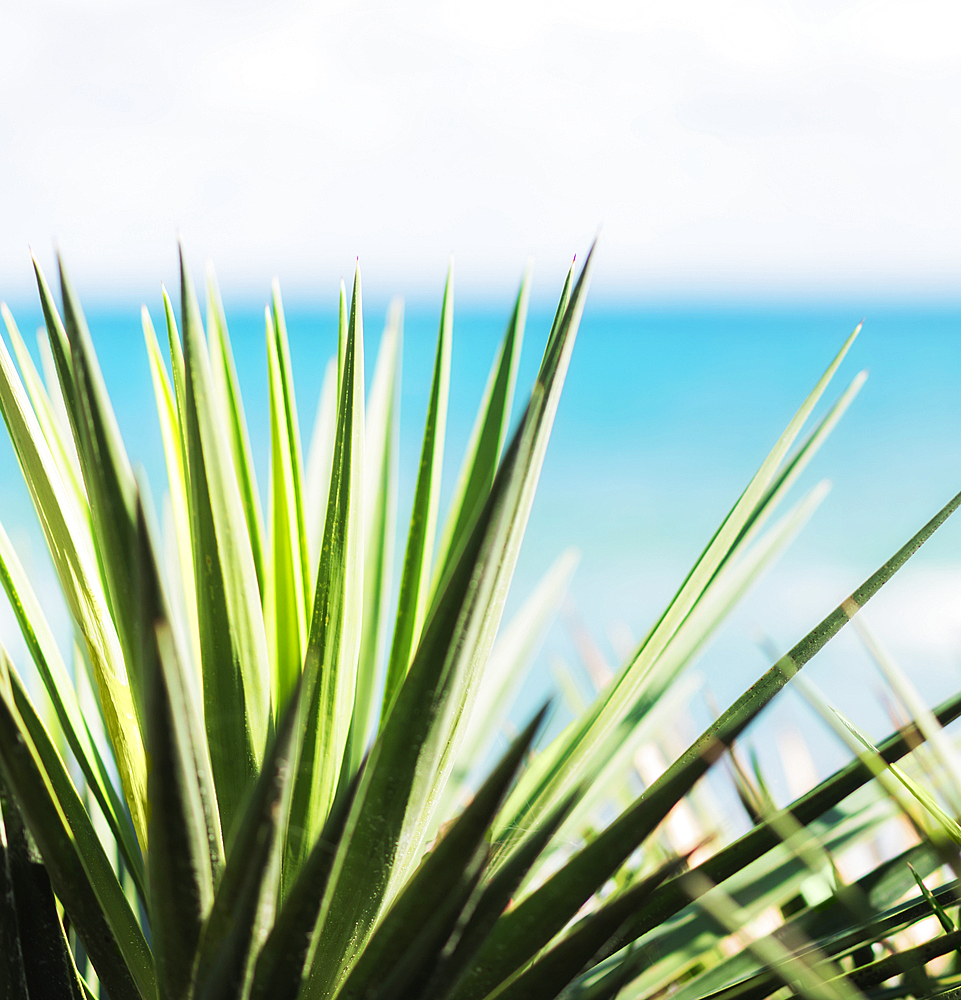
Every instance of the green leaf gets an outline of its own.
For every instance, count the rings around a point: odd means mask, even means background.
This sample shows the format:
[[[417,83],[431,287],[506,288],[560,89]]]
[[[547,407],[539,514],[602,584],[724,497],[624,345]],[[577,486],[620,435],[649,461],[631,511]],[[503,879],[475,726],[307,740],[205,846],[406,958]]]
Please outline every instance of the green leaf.
[[[816,946],[799,947],[795,944],[789,947],[773,936],[748,940],[747,948],[774,973],[780,983],[809,1000],[853,1000],[858,995],[842,975],[838,966]],[[704,908],[731,933],[739,932],[747,924],[747,914],[736,902],[720,890],[709,893],[700,888],[695,890],[699,897],[699,905]],[[701,877],[690,875],[688,880],[692,883]]]
[[[190,644],[190,661],[196,673],[196,685],[198,692],[202,690],[199,626],[190,529],[189,490],[183,437],[178,414],[178,406],[167,372],[153,325],[145,305],[142,309],[142,322],[158,413],[167,471],[180,572],[179,576],[187,633]],[[165,307],[170,304],[165,294]]]
[[[505,335],[493,362],[458,477],[438,548],[436,578],[442,577],[445,566],[454,557],[466,538],[471,522],[490,490],[508,430],[525,327],[529,299],[530,273],[529,268],[523,278]]]
[[[924,786],[907,775],[900,767],[893,763],[886,766],[907,791],[919,802],[936,822],[938,830],[956,844],[961,845],[961,824],[945,811],[930,792]],[[878,778],[883,776],[885,765],[871,741],[851,722],[835,709],[831,709],[841,725],[836,729],[840,733],[846,730],[852,738],[849,744],[856,753],[861,753],[870,767],[876,768]],[[810,693],[806,691],[805,696],[810,698]]]
[[[173,305],[165,287],[161,286],[170,357],[173,388],[181,430],[181,438],[184,457],[185,480],[189,483],[189,456],[186,438],[187,398],[187,384],[186,363],[178,329]]]
[[[802,956],[815,950],[830,957],[841,955],[890,936],[930,915],[930,905],[926,898],[921,897],[893,907],[864,922],[852,924],[848,922],[838,931],[819,938],[799,950]],[[943,935],[915,949],[896,952],[888,958],[862,967],[847,975],[849,982],[858,988],[869,987],[899,974],[909,977],[927,960],[957,948],[961,932]],[[715,993],[713,997],[746,998],[763,998],[774,992],[782,982],[776,970],[766,969]],[[956,905],[961,899],[961,882],[955,881],[932,892],[941,908]],[[928,989],[925,976],[914,978],[914,988]],[[919,963],[918,957],[928,955]]]
[[[945,932],[950,934],[957,930],[954,923],[928,887],[926,886],[922,877],[909,862],[907,865],[916,883],[922,894],[928,902]]]
[[[135,545],[134,516],[136,485],[79,301],[66,275],[62,260],[58,260],[64,309],[66,340],[62,337],[63,329],[56,323],[48,323],[48,334],[71,424],[90,506],[95,542],[115,625],[123,647],[125,667],[138,719],[143,729],[143,699],[141,668],[138,658],[139,647],[134,630],[137,610],[131,605],[133,568],[131,564]]]
[[[471,976],[456,995],[458,1000],[483,996],[537,954],[649,834],[763,708],[786,684],[850,619],[889,580],[961,504],[960,492],[858,589],[775,664],[713,724],[626,811],[502,920],[473,965]]]
[[[37,328],[36,336],[45,386],[54,416],[60,433],[67,445],[74,453],[78,482],[82,481],[79,465],[79,458],[74,447],[66,405],[60,386],[49,337],[45,326]]]
[[[432,973],[461,913],[481,876],[489,851],[485,836],[496,811],[520,767],[548,711],[545,705],[513,743],[467,807],[442,836],[383,918],[338,994],[344,1000],[364,997],[415,995]]]
[[[303,475],[299,426],[292,377],[292,368],[286,324],[278,280],[274,279],[272,286],[272,313],[278,364],[283,400],[283,413],[287,438],[289,442],[287,446],[291,461],[291,478],[294,496],[293,508],[296,521],[296,532],[299,548],[303,587],[309,601],[313,582],[309,561],[304,516]]]
[[[822,483],[816,487],[736,560],[723,565],[708,590],[678,631],[644,684],[641,698],[597,753],[586,793],[573,812],[564,832],[574,836],[581,832],[601,798],[617,786],[617,780],[643,741],[650,739],[653,729],[676,702],[679,692],[677,678],[713,635],[716,629],[749,588],[790,543],[810,517],[828,492],[828,484]]]
[[[82,712],[71,680],[43,611],[5,531],[0,525],[0,580],[19,624],[22,636],[36,666],[55,712],[59,726],[84,776],[88,788],[102,810],[127,865],[142,897],[146,899],[143,859],[123,801],[114,787],[112,779]]]
[[[254,961],[273,923],[279,891],[283,842],[283,818],[289,806],[291,744],[298,713],[299,682],[282,717],[273,745],[267,753],[255,788],[245,809],[205,927],[197,964],[195,997],[205,1000],[229,1000],[243,996],[252,979]]]
[[[806,826],[830,810],[874,777],[871,768],[861,760],[855,760],[837,771],[783,810],[782,814],[801,826]],[[775,817],[771,818],[716,853],[694,870],[705,875],[710,884],[720,884],[780,844]],[[672,881],[656,892],[649,903],[640,909],[624,926],[605,952],[606,957],[674,916],[691,901],[689,886],[683,886],[677,881]],[[914,726],[891,736],[879,745],[878,754],[887,762],[895,761],[911,751],[924,737]],[[942,726],[961,716],[961,693],[940,704],[935,713]]]
[[[257,960],[250,996],[251,1000],[295,1000],[298,995],[321,905],[338,845],[342,837],[359,784],[362,768],[352,781],[339,793],[322,831],[284,899],[269,935]]]
[[[258,773],[270,725],[269,665],[256,572],[232,458],[217,403],[199,311],[189,275],[181,257],[181,283],[185,372],[185,414],[180,417],[185,434],[191,497],[191,537],[193,546],[204,694],[204,714],[222,829],[228,831],[245,795]],[[174,363],[175,391],[178,364]]]
[[[484,597],[473,596],[470,602],[471,612],[462,627],[472,640],[457,652],[461,667],[455,673],[451,699],[453,724],[443,740],[426,793],[426,805],[413,820],[415,831],[410,843],[421,843],[431,827],[433,812],[440,803],[455,757],[470,720],[474,703],[500,622],[534,497],[587,295],[595,246],[592,245],[575,287],[571,291],[572,271],[568,274],[532,393],[515,436],[521,456],[510,463],[505,460],[501,466],[514,465],[504,476],[512,495],[510,501],[505,503],[497,532],[502,532],[481,561],[491,589]],[[405,867],[402,863],[393,883],[398,885]],[[520,443],[526,436],[530,445],[528,451]],[[446,587],[449,578],[442,577],[441,585]]]
[[[572,349],[584,303],[580,302],[577,312],[568,317],[574,280],[574,262],[565,279],[549,333],[547,342],[536,382],[543,389],[553,384],[557,385],[557,394],[562,389],[570,355],[564,355],[565,342]],[[450,550],[442,567],[439,562],[438,576],[434,583],[431,612],[449,583],[456,566],[458,553]],[[545,412],[548,416],[545,425],[543,444],[545,449],[553,421],[553,412],[548,408]],[[532,464],[532,489],[536,487],[542,456]],[[525,410],[525,419],[530,419],[530,401]],[[584,282],[582,297],[586,298],[588,283]],[[592,257],[595,242],[587,259],[588,264]],[[519,341],[514,348],[519,352],[520,346]],[[546,393],[541,401],[542,405],[547,399]],[[523,517],[519,523],[527,524]]]
[[[391,584],[396,521],[397,461],[399,446],[400,364],[403,314],[401,303],[397,300],[391,306],[382,338],[367,407],[365,424],[364,521],[364,600],[361,638],[350,735],[345,763],[348,777],[356,773],[369,743],[386,634],[388,604]]]
[[[305,996],[322,996],[348,973],[383,904],[405,883],[442,793],[457,744],[458,729],[493,642],[516,559],[584,303],[590,270],[589,257],[561,326],[562,336],[552,338],[526,412],[501,464],[490,495],[430,613],[410,669],[387,720],[375,742],[348,828],[350,835],[342,841],[322,911],[318,934],[319,947]]]
[[[497,994],[503,1000],[554,1000],[638,906],[667,878],[675,875],[686,866],[683,860],[671,859],[660,866],[657,870],[604,904],[577,924],[567,936],[543,954],[517,978]]]
[[[0,657],[0,770],[39,849],[54,890],[78,932],[102,982],[112,997],[118,1000],[152,1000],[156,991],[152,958],[136,919],[126,900],[80,800],[54,748],[3,653]]]
[[[683,876],[670,880],[653,894],[652,900],[675,888],[683,895],[682,912],[658,922],[644,938],[621,951],[622,927],[592,960],[593,965],[569,991],[579,997],[589,981],[607,977],[613,968],[633,968],[631,994],[657,993],[684,978],[685,982],[676,989],[687,1000],[703,995],[694,985],[701,978],[714,985],[712,968],[702,976],[687,980],[687,975],[722,957],[716,950],[729,934],[726,926],[690,901],[697,896],[698,883]],[[731,875],[724,888],[752,921],[794,899],[810,879],[810,868],[789,846],[776,841],[775,849]],[[836,810],[811,825],[811,832],[829,853],[844,852],[870,836],[871,829],[889,815],[878,810],[877,805],[887,805],[867,788],[847,810]],[[784,927],[800,927],[802,935],[808,933],[809,925],[805,921],[815,910],[808,908],[786,923]],[[754,958],[749,956],[736,960],[748,973],[757,966]],[[864,891],[870,906],[882,899],[883,894],[875,895],[867,884]],[[845,895],[845,906],[837,905],[848,922],[850,895]],[[651,903],[641,904],[637,912],[649,911]],[[629,916],[623,927],[631,927],[634,918]],[[712,885],[705,878],[703,886]],[[846,894],[855,887],[845,887]]]
[[[312,574],[317,572],[319,555],[324,528],[337,423],[337,358],[331,358],[326,365],[313,428],[307,464],[305,492],[305,515],[308,540],[309,566]]]
[[[911,859],[929,874],[940,866],[941,862],[931,845],[922,843],[883,863],[850,885],[843,887],[833,900],[816,908],[808,908],[789,918],[772,935],[785,943],[805,938],[809,940],[837,933],[850,925],[852,918],[863,919],[878,911],[889,908],[912,889]],[[761,966],[755,957],[745,951],[724,960],[682,986],[676,993],[678,1000],[694,1000],[755,973]]]
[[[45,440],[50,447],[64,483],[73,493],[74,501],[78,507],[86,507],[87,503],[77,452],[68,426],[63,424],[43,383],[17,327],[13,317],[5,303],[0,303],[0,308],[22,376],[23,381]],[[49,341],[38,337],[39,343],[45,343],[49,352]]]
[[[69,976],[69,958],[49,879],[24,827],[15,803],[0,780],[0,913],[0,984],[5,1000],[31,1000],[31,996],[61,998],[71,996]]]
[[[961,947],[961,931],[955,931],[908,949],[904,949],[868,965],[854,970],[846,977],[852,986],[862,992],[878,986],[894,976],[898,975],[905,976],[905,969],[917,970],[920,974],[917,981],[927,986],[927,980],[923,971],[925,966],[934,959]]]
[[[449,391],[451,348],[453,329],[453,264],[451,264],[445,285],[431,390],[428,406],[419,468],[401,578],[397,618],[387,667],[381,719],[382,728],[417,647],[427,610],[439,499]]]
[[[459,932],[457,943],[443,958],[435,974],[424,991],[423,1000],[438,1000],[447,996],[453,985],[458,981],[500,917],[510,904],[520,886],[551,839],[562,825],[575,801],[575,796],[571,796],[554,814],[550,815],[498,871],[492,875],[485,873],[485,883],[472,905],[469,918]]]
[[[349,330],[348,307],[345,284],[341,279],[339,298],[338,323],[337,383],[337,400],[342,399],[347,342]],[[359,258],[356,267],[359,269]]]
[[[278,287],[274,285],[273,314],[266,309],[267,353],[270,394],[271,464],[269,497],[270,557],[264,605],[268,644],[273,671],[275,712],[282,711],[300,675],[307,641],[307,606],[309,590],[303,504],[300,442],[291,377],[288,341]]]
[[[22,723],[22,732],[28,734],[38,761],[56,797],[56,803],[67,822],[81,862],[129,966],[134,969],[146,964],[148,968],[140,971],[142,981],[153,972],[136,915],[137,902],[129,900],[122,891],[109,859],[52,740],[44,727],[17,674],[8,661],[5,666],[9,673],[13,704]]]
[[[95,677],[106,726],[136,833],[142,847],[146,842],[145,798],[146,794],[146,767],[142,742],[119,641],[104,592],[89,526],[89,514],[79,510],[61,477],[6,348],[0,340],[0,405],[25,479],[30,491],[69,608],[84,637]],[[46,282],[37,266],[37,274],[47,324],[65,344],[66,337]]]
[[[943,778],[938,784],[939,790],[950,807],[950,812],[955,815],[961,814],[961,757],[950,738],[945,734],[913,683],[876,638],[861,615],[853,621],[861,641],[906,711],[908,715],[920,729],[935,759],[942,770]]]
[[[192,769],[196,756],[187,721],[191,708],[169,627],[163,620],[157,622],[158,663],[151,668],[156,678],[152,685],[148,722],[150,737],[152,768],[148,786],[151,808],[149,867],[151,879],[151,919],[154,952],[164,996],[173,998],[190,996],[192,970],[203,921],[212,905],[214,873],[210,857],[221,845],[209,833],[198,777]]]
[[[208,264],[206,285],[207,297],[207,334],[214,387],[220,397],[220,406],[225,418],[238,486],[240,492],[259,588],[262,594],[264,589],[263,521],[246,420],[222,300],[213,267]]]
[[[867,372],[862,370],[858,373],[835,403],[817,423],[806,439],[786,461],[753,512],[746,520],[735,543],[731,546],[730,553],[721,565],[721,569],[741,549],[750,543],[830,435],[867,380]]]
[[[428,740],[438,741],[445,714],[452,710],[443,704],[450,691],[460,625],[471,596],[482,602],[488,594],[469,593],[484,543],[493,546],[491,523],[500,509],[490,500],[460,558],[462,563],[427,626],[411,669],[402,685],[388,722],[375,741],[334,866],[314,938],[316,950],[307,996],[323,996],[337,986],[362,948],[394,878],[402,885],[417,847],[400,842],[405,825],[412,829],[423,815],[429,786],[425,781],[441,754]],[[530,451],[530,440],[517,440],[504,461],[508,469]],[[504,484],[495,482],[495,498],[505,489]]]
[[[174,1000],[190,996],[194,963],[202,926],[213,902],[214,880],[223,864],[223,848],[212,772],[201,722],[175,645],[142,504],[138,499],[135,598],[140,617],[137,630],[141,645],[139,660],[143,664],[146,702],[147,742],[151,763],[147,795],[150,806],[148,866],[150,878],[150,912],[153,947],[162,997]]]
[[[285,860],[285,883],[294,875],[320,833],[335,797],[350,729],[363,602],[362,557],[363,535],[364,398],[363,327],[359,265],[355,275],[344,358],[344,369],[326,523],[304,669],[305,687],[298,731],[304,734],[298,762]]]
[[[598,753],[641,694],[643,683],[679,629],[700,600],[721,567],[732,558],[739,547],[749,540],[751,526],[758,526],[765,513],[782,494],[797,473],[806,458],[792,471],[789,467],[777,482],[778,470],[801,429],[861,328],[855,329],[787,427],[698,560],[664,614],[586,716],[571,723],[542,753],[515,790],[498,825],[498,833],[525,830],[571,786],[589,773]],[[804,454],[809,457],[823,437],[818,434]],[[824,427],[833,426],[833,416]]]
[[[501,731],[514,698],[547,628],[555,617],[568,588],[580,556],[576,549],[569,548],[557,558],[511,620],[501,631],[492,649],[483,684],[478,692],[453,774],[459,783],[469,777],[473,768],[485,759],[493,742]]]

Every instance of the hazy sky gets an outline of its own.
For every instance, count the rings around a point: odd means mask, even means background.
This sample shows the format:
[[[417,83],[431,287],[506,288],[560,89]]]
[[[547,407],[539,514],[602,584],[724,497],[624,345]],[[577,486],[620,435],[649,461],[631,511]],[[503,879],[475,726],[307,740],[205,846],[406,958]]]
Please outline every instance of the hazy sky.
[[[499,291],[513,285],[528,255],[549,278],[604,225],[596,290],[633,297],[684,292],[961,294],[961,7],[956,0],[634,0],[484,0],[480,2],[153,2],[9,0],[0,7],[0,296],[17,297],[29,288],[28,243],[47,261],[57,238],[84,289],[145,291],[173,275],[177,231],[198,263],[212,256],[227,290],[247,286],[258,300],[275,272],[292,291],[325,289],[360,254],[366,281],[384,292],[436,291],[453,251],[461,289]]]

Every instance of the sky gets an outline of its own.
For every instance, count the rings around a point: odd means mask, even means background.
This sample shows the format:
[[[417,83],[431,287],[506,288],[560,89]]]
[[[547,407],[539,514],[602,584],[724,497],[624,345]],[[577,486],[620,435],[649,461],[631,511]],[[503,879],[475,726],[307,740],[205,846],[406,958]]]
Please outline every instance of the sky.
[[[35,0],[0,6],[0,297],[30,295],[29,245],[48,263],[59,244],[87,295],[144,294],[175,274],[175,240],[180,233],[192,260],[215,259],[225,291],[260,299],[272,274],[293,294],[316,297],[361,257],[367,280],[386,294],[434,294],[452,252],[457,259],[459,288],[479,299],[511,289],[529,256],[552,278],[602,230],[595,294],[627,300],[672,297],[856,297],[957,298],[961,292],[961,6],[951,0],[645,0],[524,0],[368,2]]]

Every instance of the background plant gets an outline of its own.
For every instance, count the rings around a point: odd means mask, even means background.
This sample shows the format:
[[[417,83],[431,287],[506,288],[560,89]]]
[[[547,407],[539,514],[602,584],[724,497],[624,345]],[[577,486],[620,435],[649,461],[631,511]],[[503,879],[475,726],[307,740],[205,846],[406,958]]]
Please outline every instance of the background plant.
[[[888,670],[916,722],[877,747],[837,720],[859,757],[784,810],[767,794],[761,765],[735,773],[755,827],[734,843],[676,844],[664,819],[696,807],[695,785],[777,693],[871,598],[961,503],[959,494],[639,792],[631,782],[635,750],[659,741],[689,689],[684,671],[739,597],[798,531],[827,491],[819,485],[773,524],[771,516],[860,389],[859,374],[798,445],[799,437],[858,331],[848,338],[642,642],[563,733],[531,755],[545,710],[517,736],[488,776],[478,775],[539,633],[558,605],[575,560],[565,553],[498,638],[504,605],[583,310],[592,257],[565,283],[537,377],[517,426],[507,434],[529,295],[525,278],[492,369],[446,518],[438,510],[454,322],[452,281],[445,288],[429,403],[393,627],[388,619],[394,538],[401,309],[390,311],[369,395],[365,389],[360,275],[340,295],[338,352],[328,369],[307,461],[303,460],[283,306],[277,284],[265,313],[270,399],[270,470],[264,519],[225,315],[211,274],[204,325],[187,269],[181,265],[180,319],[163,293],[170,369],[146,308],[143,322],[167,464],[172,529],[160,536],[148,488],[127,457],[77,296],[60,267],[61,307],[36,267],[45,324],[42,379],[7,309],[2,311],[17,363],[0,347],[0,404],[78,634],[71,673],[7,535],[0,531],[0,574],[50,705],[37,707],[7,654],[0,655],[0,738],[4,839],[0,982],[9,996],[210,997],[577,997],[649,996],[670,987],[690,995],[766,996],[786,986],[805,997],[841,997],[901,977],[895,992],[925,995],[953,982],[953,970],[926,971],[927,961],[956,947],[955,882],[931,892],[924,880],[952,860],[961,836],[950,801],[955,758],[938,728],[961,712],[959,697],[926,714],[902,676]],[[832,859],[839,850],[872,833],[892,808],[908,816],[921,837],[908,856],[884,861],[854,884],[844,884]],[[923,739],[932,741],[936,782],[887,766]],[[907,952],[891,936],[933,914],[941,931]],[[780,913],[774,934],[751,931],[733,955],[728,938],[772,906]]]

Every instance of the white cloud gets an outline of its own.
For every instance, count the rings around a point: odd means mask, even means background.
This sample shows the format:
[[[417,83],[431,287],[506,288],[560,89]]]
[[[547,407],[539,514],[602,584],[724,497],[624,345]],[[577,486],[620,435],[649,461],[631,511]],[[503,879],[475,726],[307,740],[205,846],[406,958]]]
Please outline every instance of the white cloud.
[[[956,178],[961,118],[961,12],[947,0],[860,2],[822,0],[648,3],[517,0],[476,5],[436,2],[124,3],[39,0],[5,7],[0,16],[5,58],[0,63],[0,274],[8,296],[29,283],[24,246],[62,238],[79,281],[102,288],[170,275],[177,229],[197,256],[213,255],[228,286],[278,273],[294,288],[334,277],[358,251],[384,290],[434,288],[450,250],[456,251],[463,283],[511,285],[528,254],[538,255],[542,270],[558,269],[604,224],[600,289],[630,293],[686,288],[954,290],[961,261],[961,205]]]

